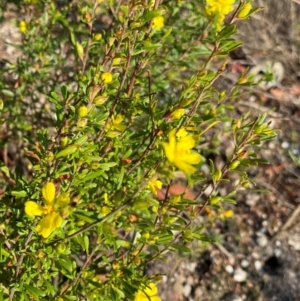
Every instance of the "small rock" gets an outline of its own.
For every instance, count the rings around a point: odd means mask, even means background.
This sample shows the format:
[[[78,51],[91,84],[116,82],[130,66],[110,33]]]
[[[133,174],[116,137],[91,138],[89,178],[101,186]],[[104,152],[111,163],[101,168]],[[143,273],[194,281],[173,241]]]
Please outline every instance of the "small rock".
[[[247,274],[243,269],[239,268],[234,271],[234,275],[233,277],[236,282],[242,282],[246,280],[247,276]]]
[[[267,236],[262,233],[258,232],[257,235],[258,236],[256,240],[256,241],[260,247],[264,247],[268,244],[268,240]]]
[[[296,235],[298,234],[294,235],[290,237],[289,236],[288,243],[294,250],[299,251],[300,249],[300,243],[298,235]]]
[[[255,268],[257,271],[261,271],[262,267],[262,263],[258,260],[257,259],[254,263]]]
[[[290,146],[289,142],[285,141],[283,142],[282,142],[281,146],[284,150],[285,149],[289,148],[289,144]]]
[[[282,250],[278,248],[275,248],[274,251],[274,253],[276,257],[280,257],[282,254]]]
[[[225,269],[229,274],[232,274],[234,270],[232,266],[231,265],[227,265],[226,264]]]
[[[197,266],[197,263],[196,262],[193,262],[189,263],[184,263],[184,265],[182,265],[183,269],[188,270],[188,271],[193,273],[195,270]]]
[[[188,276],[187,281],[186,279],[187,284],[191,285],[191,286],[195,284],[195,277],[192,276]]]
[[[185,297],[189,297],[192,289],[191,285],[187,284],[183,287],[182,292],[182,293]]]
[[[245,259],[243,259],[241,263],[241,265],[243,268],[247,268],[249,265],[249,261]]]

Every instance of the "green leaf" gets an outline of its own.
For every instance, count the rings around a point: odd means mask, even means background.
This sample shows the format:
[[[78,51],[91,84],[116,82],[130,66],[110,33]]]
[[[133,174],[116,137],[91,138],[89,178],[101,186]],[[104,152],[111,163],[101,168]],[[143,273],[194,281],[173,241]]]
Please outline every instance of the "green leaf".
[[[180,244],[175,243],[171,245],[172,247],[173,248],[182,252],[191,253],[191,249],[185,246]]]
[[[10,172],[8,167],[6,166],[1,166],[0,170],[8,177],[10,177]]]
[[[2,262],[2,256],[9,257],[10,257],[10,253],[6,251],[3,247],[3,245],[1,242],[0,247],[0,262]]]
[[[5,95],[10,97],[14,97],[14,93],[11,91],[6,89],[2,89],[1,92]]]
[[[86,254],[89,254],[89,239],[87,235],[84,235],[83,239],[84,237],[84,247]]]
[[[228,198],[226,198],[221,201],[232,204],[236,204],[236,200]]]
[[[165,244],[169,242],[173,239],[173,235],[171,234],[162,234],[164,235],[160,235],[159,240],[158,238],[157,243],[161,244]]]
[[[23,190],[24,191],[12,191],[11,194],[12,195],[16,197],[18,197],[23,198],[27,196],[27,192]]]
[[[73,264],[71,260],[65,255],[61,255],[59,259],[55,262],[60,266],[57,268],[62,268],[71,273],[73,269]]]
[[[81,146],[87,142],[88,138],[88,136],[84,135],[82,136],[75,141],[74,144],[77,145]]]
[[[228,38],[234,34],[238,33],[237,32],[236,27],[234,24],[229,24],[231,25],[227,25],[223,30],[219,32],[216,39],[217,39],[217,41],[227,38]]]
[[[121,172],[119,174],[118,183],[117,190],[118,190],[120,189],[122,185],[125,172],[125,170],[123,166],[122,165]]]
[[[63,96],[64,99],[67,99],[69,94],[68,91],[67,87],[64,85],[61,87],[61,92]]]
[[[60,97],[58,96],[57,92],[53,91],[49,94],[51,95],[47,95],[48,100],[54,104],[55,104],[56,107],[62,108]]]
[[[162,15],[162,11],[160,10],[154,10],[150,11],[143,15],[140,21],[143,23],[141,24],[143,24],[153,19],[158,16]]]
[[[100,168],[106,171],[107,171],[112,167],[116,166],[117,163],[115,162],[109,162],[105,163],[101,163],[99,166]]]
[[[90,223],[94,222],[97,218],[97,217],[94,212],[89,212],[81,210],[77,210],[72,214],[78,217],[80,219],[88,223]]]
[[[162,47],[162,44],[159,43],[153,44],[152,43],[148,41],[144,41],[143,44],[143,48],[148,50],[157,49]]]
[[[25,284],[23,284],[23,286],[28,293],[34,297],[45,296],[45,292],[31,285]]]
[[[89,181],[99,177],[103,174],[103,170],[98,170],[94,172],[92,172],[88,174],[81,180],[80,181],[81,183]]]
[[[78,150],[78,147],[74,145],[71,145],[69,146],[65,149],[64,149],[58,153],[56,155],[57,160],[58,158],[65,157],[74,153]]]

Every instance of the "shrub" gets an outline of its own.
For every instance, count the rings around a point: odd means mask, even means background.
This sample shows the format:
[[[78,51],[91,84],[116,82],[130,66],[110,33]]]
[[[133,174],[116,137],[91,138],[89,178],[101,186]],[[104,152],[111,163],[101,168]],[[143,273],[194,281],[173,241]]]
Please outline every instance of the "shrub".
[[[205,207],[222,208],[225,202],[233,203],[236,190],[249,184],[245,167],[262,162],[252,148],[275,136],[264,115],[252,120],[248,115],[235,120],[230,113],[242,87],[254,85],[245,73],[229,90],[220,91],[213,85],[226,70],[229,52],[241,45],[235,40],[236,22],[247,18],[254,12],[249,1],[218,0],[164,1],[86,1],[68,2],[49,0],[26,0],[17,4],[20,14],[18,24],[23,42],[18,46],[22,52],[16,63],[8,62],[1,71],[0,89],[3,139],[2,144],[3,153],[7,153],[12,146],[17,150],[9,161],[4,154],[1,167],[3,194],[0,204],[1,216],[1,245],[0,293],[3,300],[160,300],[155,287],[160,275],[151,278],[144,273],[147,264],[162,257],[168,251],[190,252],[189,244],[192,240],[211,241],[203,232],[206,226],[194,222]],[[234,146],[233,152],[229,154],[225,165],[219,168],[209,161],[210,170],[206,174],[200,167],[207,162],[207,154],[218,151],[219,143],[211,138],[213,134],[226,133]],[[168,197],[178,171],[184,172],[189,188],[196,184],[200,187],[200,194],[190,197],[184,192]],[[220,183],[227,180],[230,173],[238,173],[239,182],[228,195],[221,196],[218,189]],[[208,195],[203,194],[208,186],[212,187]]]

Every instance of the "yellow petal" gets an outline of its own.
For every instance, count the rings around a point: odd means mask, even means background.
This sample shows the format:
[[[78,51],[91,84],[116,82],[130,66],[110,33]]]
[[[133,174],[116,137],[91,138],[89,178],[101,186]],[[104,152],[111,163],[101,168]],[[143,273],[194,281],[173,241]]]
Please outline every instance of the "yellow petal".
[[[49,182],[45,184],[42,189],[42,194],[45,200],[48,205],[53,205],[54,199],[55,199],[55,195],[56,191],[55,190],[55,186],[53,182]]]
[[[121,132],[125,131],[126,127],[125,125],[121,124],[114,124],[114,128],[120,132]]]
[[[164,26],[164,17],[162,16],[158,16],[154,18],[153,19],[152,28],[158,30],[162,29]]]
[[[180,160],[180,158],[177,158],[174,162],[175,166],[180,170],[189,175],[190,174],[194,173],[196,172],[196,168],[189,164],[184,161]]]
[[[25,204],[25,211],[27,215],[32,216],[39,216],[43,215],[43,207],[35,202],[31,201],[27,201]]]
[[[157,288],[155,284],[154,283],[150,283],[145,289],[144,291],[149,297],[154,296],[157,294]]]
[[[153,179],[149,181],[148,186],[148,187],[155,196],[157,196],[157,188],[160,189],[162,188],[162,184],[164,184],[159,180],[158,180],[155,178],[153,178]]]
[[[59,213],[55,211],[52,212],[44,217],[37,226],[36,228],[37,232],[45,238],[49,237],[51,234],[53,232],[58,228],[61,226],[63,220]]]
[[[176,110],[171,113],[171,117],[174,119],[179,119],[184,115],[185,111],[184,109],[178,109]]]
[[[70,202],[70,198],[69,193],[62,193],[62,194],[58,196],[55,202],[55,204],[56,204],[60,207],[66,207]]]
[[[201,155],[195,152],[189,152],[191,153],[186,153],[182,155],[180,159],[185,162],[191,164],[197,164],[201,162],[202,160],[202,159]]]
[[[113,125],[119,124],[124,120],[124,116],[120,114],[116,115],[118,116],[112,118]]]
[[[168,160],[172,163],[174,161],[176,145],[176,141],[175,130],[171,130],[169,134],[169,143],[164,142],[163,144],[162,142],[163,149],[164,147],[165,154]]]
[[[227,210],[225,211],[224,212],[224,216],[227,218],[229,218],[233,216],[234,214],[235,213],[231,210]]]
[[[179,139],[184,137],[187,136],[188,132],[183,128],[179,128],[181,129],[176,133],[176,137],[179,138]]]
[[[195,146],[196,142],[193,137],[189,136],[187,136],[182,138],[181,138],[177,144],[177,147],[178,149],[189,150],[193,148]]]
[[[150,297],[151,301],[161,301],[161,298],[157,296],[152,297],[151,298]]]

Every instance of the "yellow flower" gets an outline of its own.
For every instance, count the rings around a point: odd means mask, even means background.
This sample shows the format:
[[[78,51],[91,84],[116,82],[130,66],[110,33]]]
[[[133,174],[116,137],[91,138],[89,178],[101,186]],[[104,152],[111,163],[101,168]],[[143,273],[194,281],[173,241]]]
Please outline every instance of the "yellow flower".
[[[234,214],[233,210],[225,210],[227,211],[223,211],[225,212],[223,213],[225,218],[231,218]]]
[[[222,25],[224,24],[224,20],[226,15],[231,12],[234,8],[234,4],[235,0],[206,0],[206,5],[205,9],[208,16],[215,17],[216,15],[217,19],[216,26],[217,30],[220,30]]]
[[[152,28],[158,30],[159,30],[163,28],[164,26],[164,17],[162,16],[158,16],[154,18],[153,17]]]
[[[118,58],[114,58],[113,61],[113,65],[116,66],[114,65],[119,65],[121,63],[121,59],[119,56]]]
[[[56,229],[60,227],[63,221],[63,218],[59,208],[65,208],[70,202],[70,198],[68,193],[63,193],[56,198],[56,192],[54,183],[48,182],[43,186],[42,190],[42,194],[46,204],[44,207],[32,201],[27,201],[25,204],[25,211],[27,215],[32,216],[44,216],[36,228],[37,232],[45,238],[49,237]]]
[[[169,134],[169,141],[167,144],[166,142],[162,143],[166,156],[169,162],[187,174],[191,174],[195,172],[196,168],[191,165],[197,164],[201,162],[201,155],[195,152],[190,151],[195,145],[196,142],[193,137],[189,136],[180,137],[176,139],[176,131],[172,130]]]
[[[26,33],[28,30],[28,25],[25,21],[21,21],[19,24],[19,29],[22,33]]]
[[[125,117],[123,115],[119,114],[116,114],[118,115],[112,117],[110,122],[107,126],[106,131],[108,132],[107,136],[113,138],[120,134],[119,133],[124,131],[126,128],[127,127],[123,124],[122,123]]]
[[[94,35],[93,38],[95,41],[100,41],[102,38],[102,34],[100,33],[98,33]]]
[[[163,183],[155,177],[148,182],[148,187],[151,191],[153,194],[153,195],[157,196],[158,192],[157,193],[157,189],[161,189]]]
[[[171,115],[172,119],[179,119],[184,115],[185,111],[184,109],[177,109],[171,113]]]
[[[161,299],[158,295],[157,297],[157,288],[155,284],[154,283],[150,283],[144,290],[140,290],[136,293],[134,301],[161,301]]]
[[[102,81],[107,84],[112,82],[113,78],[111,73],[109,72],[104,72],[101,76]]]

